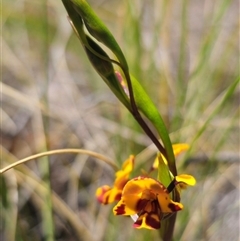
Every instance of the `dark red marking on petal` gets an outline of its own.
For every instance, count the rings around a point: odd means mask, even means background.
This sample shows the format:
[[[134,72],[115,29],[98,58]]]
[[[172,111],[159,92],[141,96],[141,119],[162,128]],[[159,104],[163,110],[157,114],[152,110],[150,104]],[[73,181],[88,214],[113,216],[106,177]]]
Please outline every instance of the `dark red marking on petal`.
[[[160,222],[161,221],[163,217],[163,213],[161,211],[159,204],[157,200],[152,200],[152,201],[144,199],[143,198],[142,203],[138,203],[139,207],[141,206],[144,207],[138,214],[139,217],[138,218],[134,224],[133,226],[136,228],[140,228],[143,224],[143,220],[145,217],[145,225],[146,225],[150,228],[155,229],[159,229],[161,225]]]
[[[105,202],[102,203],[104,204],[108,204],[109,202],[109,194],[106,198]]]
[[[144,212],[144,210],[136,221],[133,226],[136,228],[138,228],[143,224],[143,220],[145,217],[145,225],[146,225],[150,228],[155,229],[159,229],[161,227],[160,220],[161,220],[159,216],[158,217],[157,213],[153,212]]]
[[[168,206],[173,212],[176,212],[182,210],[179,206],[172,203],[169,203]]]
[[[116,212],[116,215],[124,215],[126,213],[125,210],[125,204],[121,204],[119,207],[118,205],[114,211]]]
[[[159,229],[161,227],[160,220],[159,218],[159,221],[152,217],[150,213],[149,215],[146,216],[146,224],[154,229]]]
[[[150,200],[144,199],[140,199],[137,203],[136,208],[138,212],[139,212],[144,209],[149,201]]]
[[[121,199],[122,194],[120,193],[115,196],[115,201],[117,201]]]

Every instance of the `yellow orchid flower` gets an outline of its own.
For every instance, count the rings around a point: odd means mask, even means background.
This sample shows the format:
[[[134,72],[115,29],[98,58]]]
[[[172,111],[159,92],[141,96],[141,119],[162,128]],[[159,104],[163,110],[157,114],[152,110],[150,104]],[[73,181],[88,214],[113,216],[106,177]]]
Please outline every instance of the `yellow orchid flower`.
[[[163,184],[156,180],[152,178],[139,176],[135,178],[128,181],[123,190],[121,198],[117,205],[113,209],[113,213],[116,215],[133,216],[135,221],[133,226],[136,228],[159,229],[161,226],[161,222],[168,214],[179,211],[183,209],[183,205],[181,203],[172,201],[169,194],[173,189],[176,185],[180,183],[184,183],[186,185],[195,185],[196,180],[192,176],[185,174],[174,177],[176,178],[172,181],[166,189]]]

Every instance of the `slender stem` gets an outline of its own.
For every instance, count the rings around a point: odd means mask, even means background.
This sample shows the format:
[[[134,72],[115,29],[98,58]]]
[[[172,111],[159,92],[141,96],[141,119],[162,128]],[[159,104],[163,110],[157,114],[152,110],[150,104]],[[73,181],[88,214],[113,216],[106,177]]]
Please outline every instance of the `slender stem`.
[[[173,213],[169,218],[162,221],[161,227],[160,231],[161,235],[163,241],[172,241],[174,228],[177,215],[177,213]]]
[[[50,156],[51,155],[68,153],[83,154],[88,155],[96,158],[108,164],[116,171],[118,170],[118,167],[108,158],[100,154],[89,150],[79,149],[58,149],[60,150],[55,150],[43,152],[35,155],[30,156],[26,158],[20,160],[11,164],[4,168],[0,169],[0,174],[1,174],[19,165],[35,159],[46,156]]]

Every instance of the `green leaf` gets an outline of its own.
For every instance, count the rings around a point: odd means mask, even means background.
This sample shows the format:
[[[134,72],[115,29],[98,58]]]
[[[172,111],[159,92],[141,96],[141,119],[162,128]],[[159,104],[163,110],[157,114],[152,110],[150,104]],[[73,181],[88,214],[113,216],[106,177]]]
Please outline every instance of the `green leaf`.
[[[135,100],[137,106],[152,124],[153,124],[157,131],[161,139],[166,150],[166,158],[168,162],[169,168],[173,175],[177,175],[177,172],[175,163],[175,159],[174,155],[171,141],[169,137],[169,135],[163,120],[159,112],[154,104],[148,95],[140,84],[137,80],[137,79],[132,76],[131,77],[131,81],[132,83]]]
[[[169,187],[168,186],[172,181],[174,177],[173,176],[169,170],[169,168],[165,162],[164,161],[161,154],[159,152],[157,156],[158,160],[158,179],[165,187]]]
[[[90,34],[100,42],[102,43],[112,51],[115,55],[119,61],[122,67],[125,71],[128,71],[128,67],[127,62],[123,54],[121,49],[116,41],[114,37],[108,29],[95,13],[91,8],[88,3],[84,0],[70,0],[73,4],[73,6],[84,22],[84,23]]]

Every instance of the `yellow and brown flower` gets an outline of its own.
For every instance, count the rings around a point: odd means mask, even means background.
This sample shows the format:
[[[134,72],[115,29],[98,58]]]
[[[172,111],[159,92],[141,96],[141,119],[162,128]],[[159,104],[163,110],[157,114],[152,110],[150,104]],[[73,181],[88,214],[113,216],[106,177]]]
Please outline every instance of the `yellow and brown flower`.
[[[134,227],[136,228],[159,229],[161,225],[161,221],[167,214],[179,211],[183,209],[183,205],[179,202],[175,202],[171,199],[169,194],[176,185],[183,182],[187,185],[195,185],[195,180],[192,176],[186,175],[180,175],[178,181],[176,177],[166,189],[163,184],[156,180],[152,178],[139,176],[135,178],[128,181],[123,190],[122,194],[121,199],[118,203],[114,208],[113,211],[115,215],[134,216],[135,218]]]

